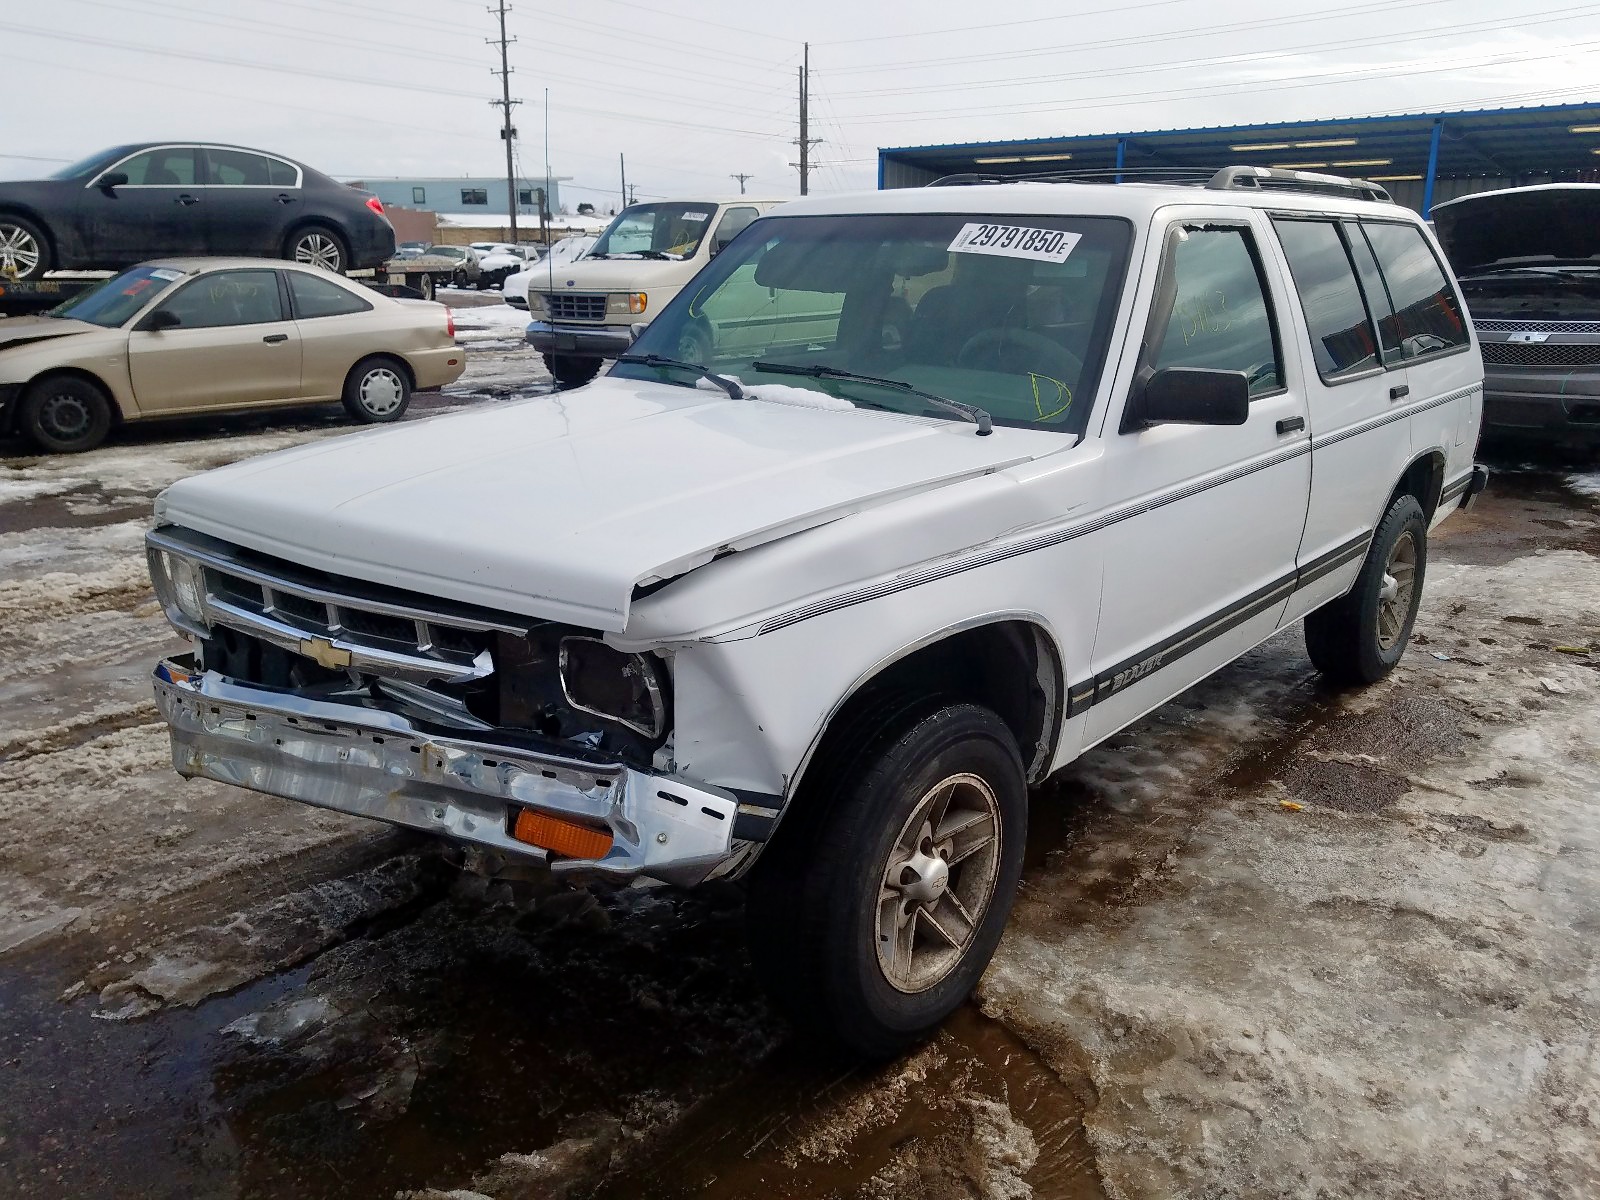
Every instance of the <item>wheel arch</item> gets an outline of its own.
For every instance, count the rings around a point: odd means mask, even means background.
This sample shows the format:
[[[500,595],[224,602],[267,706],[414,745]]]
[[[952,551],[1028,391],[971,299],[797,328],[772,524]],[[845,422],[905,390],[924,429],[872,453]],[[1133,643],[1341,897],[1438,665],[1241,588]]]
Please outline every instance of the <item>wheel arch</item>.
[[[122,425],[126,419],[121,402],[115,389],[99,376],[87,369],[75,366],[56,366],[45,369],[30,377],[19,392],[24,395],[35,386],[48,379],[66,377],[77,378],[94,386],[103,394],[109,404],[113,428]],[[20,405],[16,405],[18,416],[12,420],[20,420]]]
[[[1447,460],[1445,452],[1437,448],[1431,448],[1416,456],[1405,470],[1385,503],[1385,512],[1400,495],[1411,494],[1423,509],[1426,522],[1431,523],[1442,493]]]
[[[28,204],[11,201],[0,203],[0,218],[11,216],[25,220],[37,227],[46,240],[52,269],[61,269],[61,239],[49,220]]]
[[[350,231],[344,224],[336,219],[319,214],[315,215],[301,215],[285,226],[280,238],[280,254],[285,251],[290,240],[309,228],[318,227],[326,229],[335,234],[341,241],[346,260],[346,274],[350,268],[349,265],[353,251]]]
[[[358,367],[371,360],[378,359],[389,361],[399,366],[405,374],[409,385],[414,392],[417,386],[415,370],[409,360],[403,353],[387,350],[381,350],[363,354],[360,358],[354,361],[346,373],[344,386],[348,388],[354,377]]]
[[[839,732],[850,727],[852,716],[870,706],[875,696],[905,690],[935,691],[991,709],[1008,726],[1020,747],[1029,782],[1036,782],[1047,774],[1060,737],[1065,713],[1065,673],[1059,640],[1041,615],[1029,612],[993,613],[935,631],[907,643],[863,671],[830,709],[790,781],[789,800],[797,796]]]

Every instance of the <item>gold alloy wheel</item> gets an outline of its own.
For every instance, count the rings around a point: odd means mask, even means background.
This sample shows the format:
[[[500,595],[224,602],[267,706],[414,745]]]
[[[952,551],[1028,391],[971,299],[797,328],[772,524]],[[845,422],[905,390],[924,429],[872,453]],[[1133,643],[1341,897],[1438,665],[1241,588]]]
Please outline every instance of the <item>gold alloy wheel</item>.
[[[1000,864],[1001,814],[992,785],[977,775],[964,773],[941,780],[922,797],[897,836],[882,878],[877,903],[877,954],[885,978],[898,991],[915,994],[937,985],[958,965],[992,899]]]
[[[1417,562],[1417,545],[1413,532],[1407,529],[1390,550],[1380,591],[1377,618],[1377,637],[1380,648],[1386,653],[1392,650],[1402,637],[1414,598]]]

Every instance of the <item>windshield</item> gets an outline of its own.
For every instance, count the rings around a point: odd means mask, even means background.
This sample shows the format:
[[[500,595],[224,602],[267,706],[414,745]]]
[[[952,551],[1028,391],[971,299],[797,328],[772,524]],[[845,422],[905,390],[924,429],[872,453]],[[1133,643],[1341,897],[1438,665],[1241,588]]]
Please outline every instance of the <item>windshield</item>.
[[[623,210],[600,237],[587,257],[592,258],[640,257],[663,258],[687,258],[694,254],[709,227],[718,205],[711,202],[673,202],[631,206]]]
[[[140,311],[152,300],[183,278],[183,272],[168,268],[141,266],[124,272],[50,310],[47,315],[52,317],[76,319],[108,328],[120,326]]]
[[[88,173],[102,165],[107,165],[116,160],[127,147],[119,147],[101,151],[62,168],[47,177],[53,180],[68,180]]]
[[[817,367],[893,381],[989,411],[997,424],[1081,433],[1100,373],[1125,271],[1132,226],[1117,218],[950,214],[866,214],[842,216],[765,217],[740,235],[642,333],[630,352],[697,363],[758,389],[763,384],[808,388],[859,405],[951,420],[963,419],[918,397],[865,381],[802,375],[766,367]],[[681,371],[627,362],[612,369],[615,375],[693,386],[696,380]]]

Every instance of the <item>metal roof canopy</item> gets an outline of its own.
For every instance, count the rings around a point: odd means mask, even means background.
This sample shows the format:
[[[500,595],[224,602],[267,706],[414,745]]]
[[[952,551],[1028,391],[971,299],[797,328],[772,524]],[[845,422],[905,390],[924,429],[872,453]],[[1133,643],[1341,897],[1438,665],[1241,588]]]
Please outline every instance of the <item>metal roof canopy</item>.
[[[1162,168],[1246,165],[1289,167],[1355,176],[1382,183],[1428,215],[1440,180],[1504,180],[1513,185],[1528,178],[1594,180],[1600,170],[1600,104],[1574,104],[1503,109],[1473,110],[1157,131],[1117,133],[879,149],[879,187],[916,186],[943,175],[976,172],[1002,177],[1066,170],[1130,171],[1129,180]]]

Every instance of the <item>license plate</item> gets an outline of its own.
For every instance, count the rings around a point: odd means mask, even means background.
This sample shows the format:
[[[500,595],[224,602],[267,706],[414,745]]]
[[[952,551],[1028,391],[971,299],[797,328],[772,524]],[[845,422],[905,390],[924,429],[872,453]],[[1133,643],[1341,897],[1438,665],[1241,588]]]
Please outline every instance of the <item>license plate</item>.
[[[387,282],[392,285],[403,285],[407,282],[405,275],[401,273],[389,273],[387,277]]]
[[[577,349],[575,336],[568,334],[556,334],[556,348],[560,350],[573,351]]]

